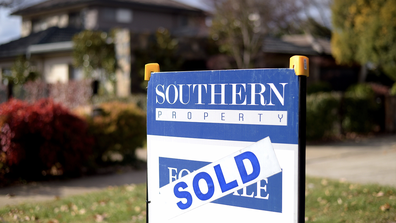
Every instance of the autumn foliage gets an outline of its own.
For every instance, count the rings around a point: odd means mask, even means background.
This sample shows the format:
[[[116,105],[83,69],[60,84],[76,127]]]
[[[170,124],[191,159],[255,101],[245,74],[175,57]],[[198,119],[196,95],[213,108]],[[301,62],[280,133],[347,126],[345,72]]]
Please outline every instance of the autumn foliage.
[[[64,107],[54,102],[50,99],[43,99],[32,104],[17,100],[11,100],[0,105],[0,123],[1,129],[0,173],[27,179],[35,178],[52,173],[70,174],[79,173],[92,152],[93,140],[88,134],[88,125],[84,120],[72,114]]]

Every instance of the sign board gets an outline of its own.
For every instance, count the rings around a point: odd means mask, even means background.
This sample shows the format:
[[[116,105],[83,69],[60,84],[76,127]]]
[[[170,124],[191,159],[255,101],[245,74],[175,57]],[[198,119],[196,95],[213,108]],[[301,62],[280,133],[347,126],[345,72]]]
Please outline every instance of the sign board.
[[[150,223],[169,222],[298,222],[298,192],[302,189],[298,185],[299,169],[299,78],[293,69],[253,69],[247,70],[194,71],[190,72],[152,72],[148,85],[147,102],[147,134],[148,172],[147,187],[148,193],[147,218]]]

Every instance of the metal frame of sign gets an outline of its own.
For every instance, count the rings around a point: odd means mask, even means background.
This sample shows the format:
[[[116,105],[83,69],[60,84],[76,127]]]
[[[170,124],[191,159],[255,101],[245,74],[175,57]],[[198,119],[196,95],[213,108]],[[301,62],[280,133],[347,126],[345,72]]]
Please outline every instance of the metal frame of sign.
[[[147,189],[146,222],[201,222],[244,221],[253,222],[265,220],[271,222],[294,222],[303,223],[305,218],[306,96],[306,79],[309,74],[308,58],[304,56],[292,56],[290,60],[290,69],[261,69],[183,72],[160,72],[159,64],[146,64],[145,80],[150,80],[148,85],[147,112]],[[263,79],[271,81],[262,84]],[[263,107],[257,110],[257,104]]]

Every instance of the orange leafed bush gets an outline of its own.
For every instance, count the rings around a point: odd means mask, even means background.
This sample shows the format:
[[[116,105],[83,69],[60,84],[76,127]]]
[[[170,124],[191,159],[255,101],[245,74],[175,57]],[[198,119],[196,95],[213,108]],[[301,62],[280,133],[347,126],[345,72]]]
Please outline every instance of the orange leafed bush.
[[[122,156],[122,162],[132,164],[136,160],[135,153],[136,148],[143,146],[146,138],[146,113],[135,104],[133,103],[109,102],[100,105],[99,107],[102,111],[102,114],[98,115],[89,119],[91,133],[95,138],[95,142],[94,154],[96,158],[96,163],[99,163],[111,161],[110,154],[118,154]]]

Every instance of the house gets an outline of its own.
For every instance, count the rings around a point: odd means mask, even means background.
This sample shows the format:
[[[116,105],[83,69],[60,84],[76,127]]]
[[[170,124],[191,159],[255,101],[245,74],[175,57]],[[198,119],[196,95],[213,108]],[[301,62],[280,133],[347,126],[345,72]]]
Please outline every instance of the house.
[[[331,44],[329,39],[314,37],[310,35],[292,35],[280,37],[267,36],[264,40],[261,50],[253,62],[255,68],[289,68],[289,61],[292,56],[297,55],[303,55],[309,57],[309,65],[310,75],[307,81],[308,86],[320,82],[325,82],[329,83],[333,90],[340,91],[346,90],[349,86],[358,82],[360,66],[342,66],[337,64],[331,53]],[[230,63],[230,59],[223,55],[216,55],[208,59],[208,69],[220,69],[227,68]]]
[[[0,45],[0,74],[10,72],[10,68],[17,57],[22,55],[28,58],[42,75],[43,79],[48,83],[63,82],[70,80],[83,78],[82,72],[72,66],[72,37],[83,30],[94,30],[109,31],[116,27],[120,29],[116,39],[116,47],[118,62],[120,69],[116,72],[119,95],[125,96],[139,86],[136,70],[134,66],[133,48],[140,44],[130,33],[153,33],[160,27],[166,28],[174,35],[179,36],[180,54],[186,60],[182,67],[183,70],[200,69],[216,69],[227,68],[227,59],[223,56],[208,56],[201,50],[205,47],[198,37],[206,38],[208,34],[208,28],[205,24],[207,13],[199,9],[171,0],[50,0],[16,11],[12,14],[22,16],[21,38],[2,45]],[[335,90],[344,90],[350,85],[358,81],[360,66],[354,66],[350,67],[337,65],[331,54],[331,48],[329,39],[315,38],[309,35],[296,35],[279,38],[269,37],[265,39],[262,50],[255,62],[255,67],[272,68],[288,67],[289,58],[294,55],[304,55],[310,58],[310,73],[309,84],[321,81],[330,83]]]
[[[207,35],[207,28],[205,24],[206,12],[173,0],[49,0],[13,12],[12,15],[22,16],[21,38],[2,45],[0,45],[0,75],[9,72],[14,61],[20,56],[28,58],[47,83],[63,82],[82,78],[82,72],[72,67],[72,37],[83,30],[98,30],[107,32],[117,27],[121,30],[116,47],[117,57],[121,59],[122,68],[117,72],[117,78],[121,79],[119,89],[122,96],[130,93],[130,75],[131,69],[130,40],[129,33],[153,33],[160,27],[170,30],[171,34],[182,36],[202,36]]]
[[[340,91],[344,91],[350,86],[358,82],[361,67],[357,65],[351,66],[344,66],[337,64],[331,53],[331,44],[329,39],[314,37],[310,35],[291,35],[278,38],[269,37],[265,39],[262,49],[262,52],[256,66],[268,68],[289,68],[289,58],[294,55],[303,55],[309,57],[310,69],[310,76],[307,80],[308,85],[319,82],[325,82],[329,83],[333,90]]]

